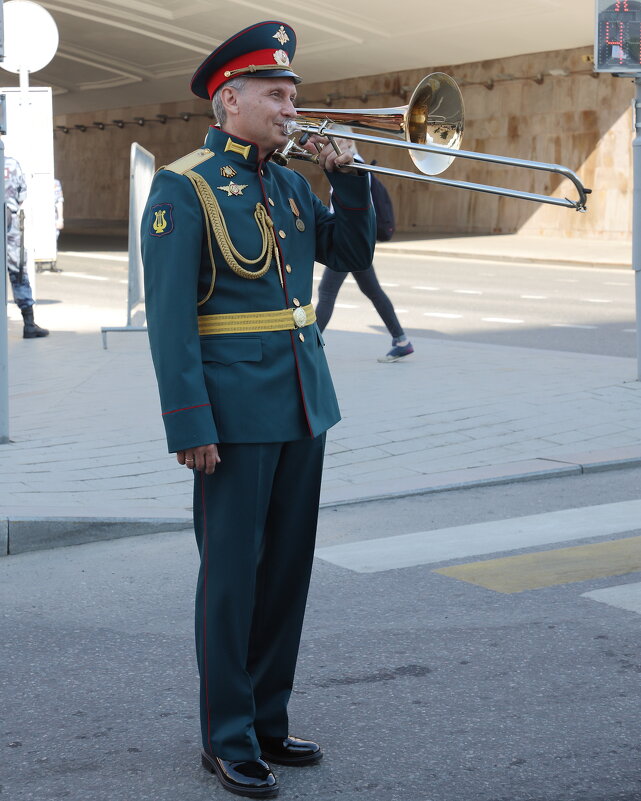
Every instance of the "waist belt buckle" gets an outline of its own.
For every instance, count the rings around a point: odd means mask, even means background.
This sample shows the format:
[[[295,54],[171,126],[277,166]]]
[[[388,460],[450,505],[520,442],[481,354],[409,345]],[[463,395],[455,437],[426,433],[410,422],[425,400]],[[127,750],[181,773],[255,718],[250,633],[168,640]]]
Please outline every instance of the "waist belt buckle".
[[[307,315],[305,309],[301,307],[297,307],[292,310],[295,328],[299,328],[304,327],[307,323]]]

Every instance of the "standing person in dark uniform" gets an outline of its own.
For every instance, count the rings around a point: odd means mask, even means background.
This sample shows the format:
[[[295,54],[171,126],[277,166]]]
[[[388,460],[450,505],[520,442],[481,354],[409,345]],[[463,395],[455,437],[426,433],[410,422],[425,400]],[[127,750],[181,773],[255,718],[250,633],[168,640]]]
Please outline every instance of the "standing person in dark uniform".
[[[246,28],[218,47],[195,73],[191,88],[198,97],[211,98],[218,125],[210,127],[203,147],[160,170],[155,177],[142,226],[148,328],[169,447],[181,464],[194,471],[194,524],[201,561],[196,597],[196,644],[201,683],[202,764],[231,792],[251,797],[273,797],[279,785],[266,761],[293,766],[316,763],[323,754],[317,743],[289,736],[287,707],[292,688],[314,549],[325,433],[340,417],[311,300],[314,260],[340,272],[369,267],[374,250],[375,224],[367,177],[339,167],[351,163],[350,143],[338,140],[344,151],[338,156],[326,140],[313,137],[307,147],[320,146],[319,160],[333,187],[334,214],[316,198],[303,176],[271,161],[272,154],[288,142],[283,125],[294,118],[297,76],[290,68],[297,38],[286,23],[267,21]]]
[[[50,331],[35,324],[33,308],[35,302],[27,270],[24,236],[24,219],[21,208],[26,197],[27,187],[23,172],[18,161],[13,157],[5,155],[4,177],[6,217],[6,260],[14,301],[22,313],[23,321],[23,338],[41,338],[49,335]]]

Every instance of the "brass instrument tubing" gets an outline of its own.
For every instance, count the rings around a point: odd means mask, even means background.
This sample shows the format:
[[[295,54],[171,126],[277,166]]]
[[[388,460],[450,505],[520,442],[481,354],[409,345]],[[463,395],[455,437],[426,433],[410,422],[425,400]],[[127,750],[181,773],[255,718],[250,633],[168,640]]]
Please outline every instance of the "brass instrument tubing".
[[[556,205],[571,208],[580,211],[586,211],[587,195],[591,190],[586,189],[573,171],[561,165],[536,162],[520,159],[446,148],[435,145],[418,144],[403,140],[396,140],[352,132],[348,134],[341,131],[341,137],[368,143],[434,153],[454,158],[459,157],[468,159],[555,173],[562,175],[573,183],[579,196],[579,201],[573,201],[567,198],[563,199],[487,185],[444,179],[381,167],[368,169],[369,165],[357,165],[359,170],[375,172],[472,190]],[[315,133],[328,136],[331,130],[331,120],[317,125],[293,120],[287,129],[290,135],[297,132]]]

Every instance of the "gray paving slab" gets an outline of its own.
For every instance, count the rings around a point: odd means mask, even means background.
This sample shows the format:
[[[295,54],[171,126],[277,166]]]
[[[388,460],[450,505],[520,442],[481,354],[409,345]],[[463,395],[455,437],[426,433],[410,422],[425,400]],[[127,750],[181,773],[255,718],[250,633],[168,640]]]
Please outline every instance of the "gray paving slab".
[[[346,481],[338,482],[332,488],[331,492],[321,496],[324,505],[331,506],[367,501],[379,498],[392,498],[467,488],[478,487],[581,474],[583,467],[579,464],[566,464],[559,461],[540,459],[532,459],[501,464],[460,469],[436,468],[433,473],[427,475],[414,473],[411,477],[393,478],[386,475],[384,479],[380,476],[363,484],[359,494],[359,486]]]
[[[329,432],[322,502],[329,505],[383,497],[600,470],[641,463],[640,390],[634,359],[446,340],[415,338],[416,353],[411,362],[383,366],[376,361],[380,348],[379,334],[330,330],[326,332],[327,349],[344,420]],[[27,538],[25,518],[32,520],[33,544],[56,542],[46,529],[36,534],[42,521],[81,518],[76,529],[88,537],[86,519],[188,520],[192,501],[191,475],[167,453],[147,339],[139,335],[114,335],[104,351],[97,326],[122,322],[112,310],[58,304],[41,307],[53,335],[37,342],[23,341],[15,325],[10,336],[10,443],[0,447],[0,520],[20,519],[20,538]],[[527,259],[533,254],[549,263],[625,264],[628,243],[597,243],[516,237],[408,238],[397,247],[426,254],[435,249],[444,256],[484,253],[488,258]],[[94,525],[97,538],[111,527]],[[0,552],[8,553],[2,540],[0,527]]]

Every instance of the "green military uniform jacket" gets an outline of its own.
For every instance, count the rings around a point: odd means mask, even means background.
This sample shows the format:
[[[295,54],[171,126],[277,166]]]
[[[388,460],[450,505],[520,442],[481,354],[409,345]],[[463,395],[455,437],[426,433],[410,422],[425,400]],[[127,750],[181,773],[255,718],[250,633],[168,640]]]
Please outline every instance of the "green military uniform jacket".
[[[341,272],[368,268],[372,262],[375,239],[375,222],[367,176],[327,173],[333,189],[333,214],[314,196],[307,181],[298,173],[271,161],[259,161],[257,146],[210,126],[204,147],[156,173],[141,225],[148,329],[169,448],[171,452],[213,443],[281,442],[317,436],[341,419],[324,352],[321,334],[315,322],[293,330],[207,334],[203,323],[213,315],[274,311],[304,307],[312,301],[314,260]],[[207,207],[193,185],[204,180],[217,202],[233,252],[257,263],[249,265],[236,259],[250,273],[258,272],[268,259],[259,257],[268,237],[264,232],[273,226],[272,245],[278,248],[262,277],[245,277],[231,268],[207,216]]]

